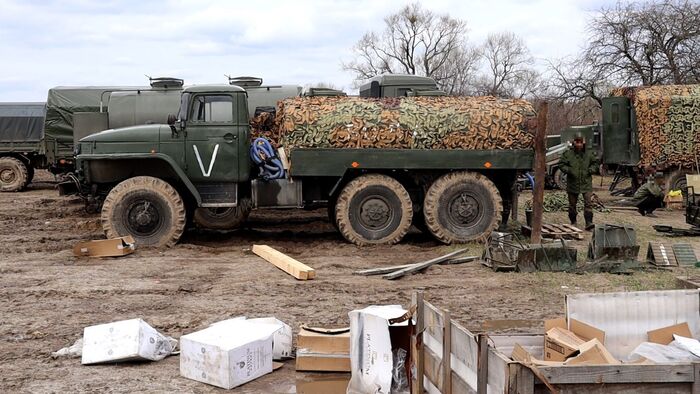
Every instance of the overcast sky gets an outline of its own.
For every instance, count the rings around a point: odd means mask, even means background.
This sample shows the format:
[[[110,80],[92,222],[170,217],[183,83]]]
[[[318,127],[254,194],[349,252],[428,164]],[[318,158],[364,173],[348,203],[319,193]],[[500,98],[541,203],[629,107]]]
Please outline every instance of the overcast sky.
[[[208,0],[154,1],[66,0],[62,1],[0,0],[0,101],[45,101],[48,88],[60,85],[143,85],[147,83],[144,75],[181,77],[189,84],[225,82],[224,74],[261,76],[268,83],[308,84],[327,81],[352,93],[352,75],[342,70],[339,64],[352,58],[351,46],[368,30],[382,30],[384,16],[395,12],[411,1],[397,0],[275,1],[220,1]],[[595,0],[434,0],[421,2],[425,8],[465,20],[469,27],[469,39],[473,44],[482,41],[488,33],[509,30],[522,37],[540,63],[545,59],[575,54],[584,43],[586,18],[607,1]]]

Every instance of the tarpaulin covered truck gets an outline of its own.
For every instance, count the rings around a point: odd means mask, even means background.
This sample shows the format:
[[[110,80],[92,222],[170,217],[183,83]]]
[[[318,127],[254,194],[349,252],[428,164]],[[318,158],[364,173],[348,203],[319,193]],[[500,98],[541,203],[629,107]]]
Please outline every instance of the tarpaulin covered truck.
[[[153,78],[150,86],[132,87],[124,86],[55,87],[49,90],[46,104],[31,104],[32,116],[21,117],[26,124],[31,119],[31,128],[19,130],[17,120],[9,121],[16,118],[9,111],[17,111],[17,105],[9,104],[4,105],[5,112],[0,113],[0,172],[5,175],[0,178],[0,191],[20,191],[31,181],[34,169],[47,169],[55,174],[63,174],[74,170],[74,144],[81,138],[95,132],[115,127],[121,127],[140,124],[165,122],[168,113],[176,112],[179,107],[180,94],[182,87],[182,80],[170,78]]]
[[[532,168],[534,131],[536,127],[536,113],[527,101],[490,98],[422,97],[367,98],[355,97],[300,97],[281,101],[268,132],[278,145],[273,148],[266,140],[251,141],[249,100],[243,87],[228,85],[207,85],[184,88],[178,116],[169,116],[168,125],[146,125],[105,131],[83,138],[77,147],[75,182],[60,185],[63,192],[77,192],[101,210],[101,219],[107,237],[132,235],[140,245],[162,246],[177,243],[190,219],[217,228],[234,228],[243,222],[252,208],[328,208],[332,221],[347,240],[359,245],[397,243],[415,222],[443,243],[462,242],[485,237],[507,219],[517,171]],[[278,157],[278,146],[287,158]]]

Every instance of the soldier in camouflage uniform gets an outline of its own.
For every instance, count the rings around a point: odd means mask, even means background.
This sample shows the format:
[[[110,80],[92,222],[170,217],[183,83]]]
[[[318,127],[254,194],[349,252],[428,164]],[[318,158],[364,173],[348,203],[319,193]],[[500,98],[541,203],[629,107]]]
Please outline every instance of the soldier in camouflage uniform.
[[[574,139],[571,147],[562,154],[559,165],[560,170],[567,175],[567,191],[569,203],[568,212],[569,218],[572,225],[576,225],[577,219],[577,203],[579,195],[583,195],[584,205],[584,217],[586,224],[586,230],[590,230],[594,227],[593,222],[592,199],[592,176],[597,170],[599,164],[595,153],[587,149],[583,136],[581,134],[577,134]]]

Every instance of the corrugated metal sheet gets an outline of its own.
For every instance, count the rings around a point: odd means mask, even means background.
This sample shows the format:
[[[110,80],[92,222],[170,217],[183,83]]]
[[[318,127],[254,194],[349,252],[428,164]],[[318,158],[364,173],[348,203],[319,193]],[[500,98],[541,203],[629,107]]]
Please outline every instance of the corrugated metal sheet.
[[[637,345],[646,341],[648,331],[684,322],[688,323],[694,338],[700,336],[700,290],[694,290],[678,290],[582,294],[567,295],[566,299],[567,319],[576,319],[605,331],[606,335],[605,345],[612,354],[624,361]]]

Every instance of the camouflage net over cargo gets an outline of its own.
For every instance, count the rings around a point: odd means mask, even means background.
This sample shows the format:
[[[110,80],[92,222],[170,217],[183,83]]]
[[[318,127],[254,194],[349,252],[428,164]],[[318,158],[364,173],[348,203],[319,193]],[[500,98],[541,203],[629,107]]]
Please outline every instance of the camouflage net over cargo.
[[[490,97],[437,97],[373,98],[345,97],[300,97],[281,100],[273,125],[269,114],[260,114],[251,121],[253,138],[260,136],[267,137],[274,145],[288,148],[387,148],[410,149],[528,149],[532,147],[536,123],[536,114],[531,104],[524,100],[507,100]]]
[[[700,126],[700,85],[670,85],[659,86],[613,89],[611,96],[625,96],[629,97],[635,110],[639,141],[642,166],[654,166],[662,163],[666,166],[681,166],[688,167],[696,166],[700,158],[700,133],[695,132]]]

